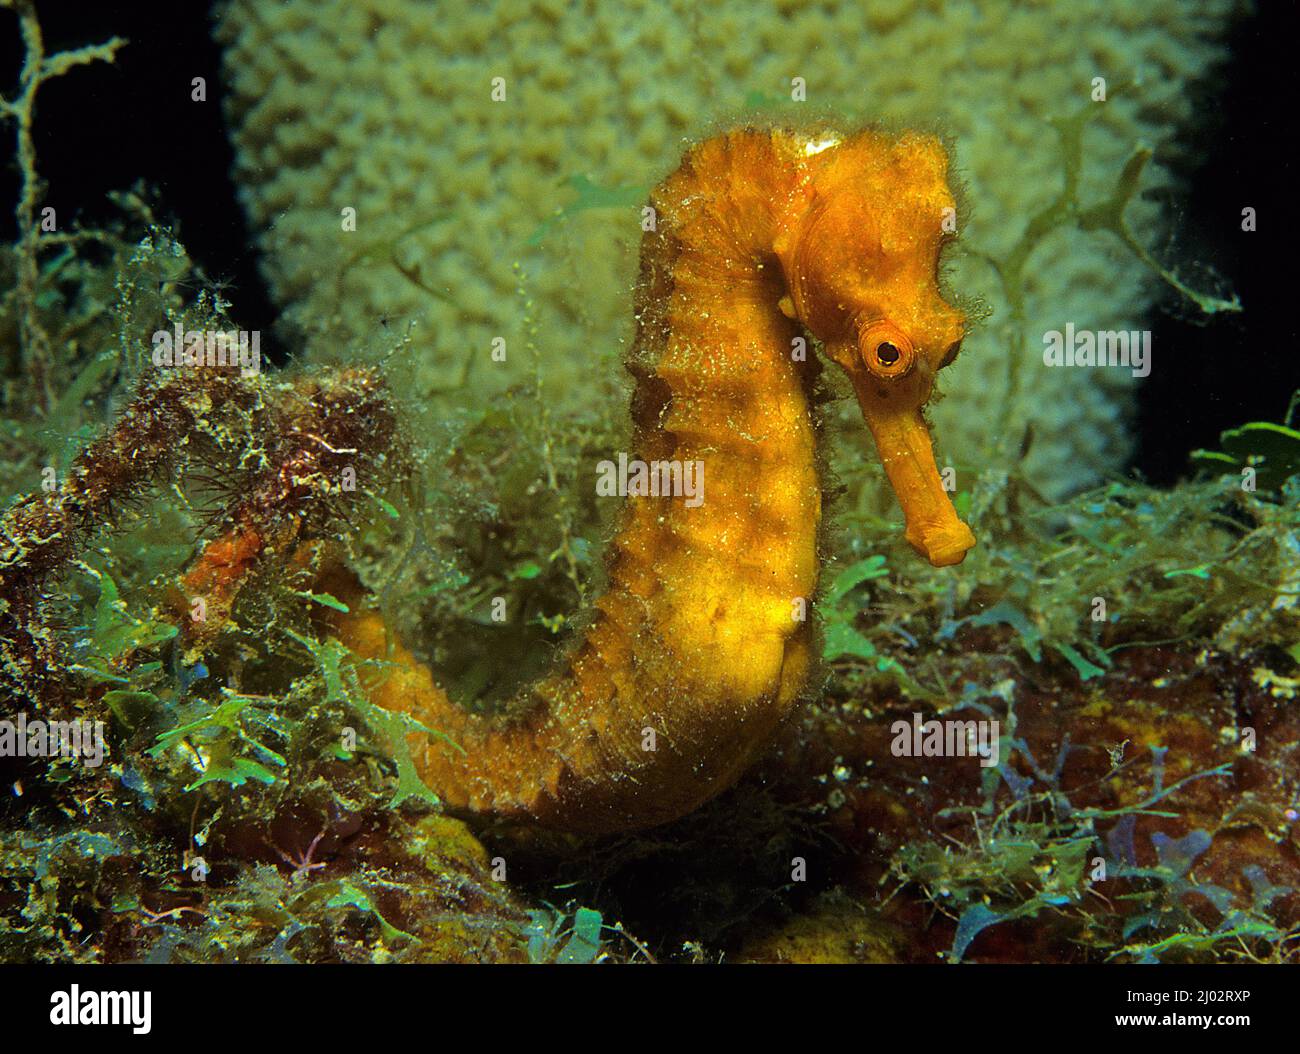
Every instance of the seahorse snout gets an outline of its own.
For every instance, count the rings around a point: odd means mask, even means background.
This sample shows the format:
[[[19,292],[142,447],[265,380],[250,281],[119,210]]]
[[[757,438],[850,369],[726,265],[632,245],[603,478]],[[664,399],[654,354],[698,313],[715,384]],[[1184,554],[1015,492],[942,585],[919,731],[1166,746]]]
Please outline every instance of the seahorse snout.
[[[957,515],[939,474],[933,454],[929,432],[920,410],[916,408],[883,408],[854,377],[863,415],[876,443],[881,462],[905,516],[905,537],[912,546],[935,567],[959,564],[976,542],[973,532]]]

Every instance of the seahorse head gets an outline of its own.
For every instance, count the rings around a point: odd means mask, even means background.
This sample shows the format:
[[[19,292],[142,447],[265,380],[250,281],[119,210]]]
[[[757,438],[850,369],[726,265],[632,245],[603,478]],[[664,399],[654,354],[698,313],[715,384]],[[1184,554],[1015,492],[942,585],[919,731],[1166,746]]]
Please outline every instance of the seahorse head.
[[[966,327],[962,312],[944,301],[937,282],[940,248],[955,229],[955,204],[946,180],[948,160],[944,147],[935,137],[911,134],[895,138],[869,130],[841,141],[829,137],[805,141],[805,176],[792,201],[775,248],[785,273],[788,295],[781,305],[822,343],[824,353],[847,372],[887,474],[905,514],[907,540],[936,567],[958,563],[976,542],[969,528],[956,515],[935,464],[922,408],[932,395],[935,375],[955,358]]]

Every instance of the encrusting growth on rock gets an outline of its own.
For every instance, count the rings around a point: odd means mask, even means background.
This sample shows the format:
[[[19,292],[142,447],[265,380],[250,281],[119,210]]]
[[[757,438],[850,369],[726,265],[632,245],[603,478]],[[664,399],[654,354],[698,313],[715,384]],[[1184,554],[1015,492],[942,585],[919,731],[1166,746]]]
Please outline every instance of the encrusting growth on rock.
[[[29,698],[50,707],[65,695],[55,637],[48,624],[46,584],[98,531],[113,527],[119,511],[151,488],[175,479],[178,471],[204,467],[222,477],[232,497],[216,521],[221,535],[208,544],[181,582],[186,596],[180,620],[194,648],[220,631],[235,595],[255,559],[322,535],[341,512],[339,497],[346,469],[364,478],[376,460],[387,457],[394,440],[395,421],[385,385],[376,369],[347,369],[275,384],[260,376],[242,377],[238,368],[200,365],[144,377],[114,425],[84,450],[52,491],[30,495],[13,504],[0,521],[0,685],[4,697]],[[204,598],[204,619],[189,618],[196,595]]]

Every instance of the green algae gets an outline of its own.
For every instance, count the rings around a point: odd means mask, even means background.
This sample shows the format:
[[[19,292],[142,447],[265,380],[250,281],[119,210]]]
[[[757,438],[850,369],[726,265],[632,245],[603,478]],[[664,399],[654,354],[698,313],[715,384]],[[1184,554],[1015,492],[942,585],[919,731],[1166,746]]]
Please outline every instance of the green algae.
[[[1242,477],[1243,487],[1247,484],[1273,490],[1283,487],[1288,479],[1300,472],[1300,432],[1291,426],[1300,407],[1300,390],[1292,395],[1282,422],[1260,421],[1250,422],[1223,432],[1220,438],[1222,449],[1216,451],[1196,450],[1191,453],[1192,462],[1209,472],[1232,470]]]
[[[978,936],[991,927],[1052,913],[1059,928],[1079,931],[1069,939],[1111,950],[1109,956],[1149,961],[1176,950],[1234,949],[1248,934],[1257,945],[1281,946],[1291,936],[1264,910],[1288,889],[1274,887],[1264,901],[1257,895],[1248,908],[1233,909],[1234,896],[1224,888],[1194,880],[1189,874],[1195,861],[1211,845],[1212,835],[1197,830],[1176,841],[1157,831],[1151,837],[1159,859],[1155,866],[1139,866],[1132,835],[1137,816],[1177,817],[1177,793],[1197,779],[1229,779],[1231,766],[1224,764],[1165,784],[1165,748],[1152,747],[1150,790],[1130,804],[1109,808],[1076,805],[1062,783],[1071,748],[1066,740],[1052,766],[1041,765],[1017,733],[1012,691],[1006,693],[999,765],[986,775],[984,802],[978,807],[945,810],[942,814],[968,817],[969,830],[940,842],[927,840],[906,844],[891,860],[891,877],[901,884],[919,886],[933,905],[957,919],[948,961],[960,962]],[[1217,928],[1203,925],[1185,902],[1190,896],[1209,899],[1222,917]],[[1096,896],[1110,882],[1121,882],[1123,913],[1107,911],[1104,895]],[[978,690],[968,691],[964,706],[986,711]],[[1157,936],[1157,941],[1126,943],[1139,931]],[[1101,784],[1122,777],[1124,768],[1114,765]]]

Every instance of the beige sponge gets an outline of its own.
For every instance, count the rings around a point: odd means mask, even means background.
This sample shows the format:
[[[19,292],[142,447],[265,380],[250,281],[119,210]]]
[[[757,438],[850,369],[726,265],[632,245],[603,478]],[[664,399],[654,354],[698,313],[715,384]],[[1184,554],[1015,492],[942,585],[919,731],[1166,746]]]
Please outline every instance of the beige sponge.
[[[645,0],[504,0],[490,5],[452,0],[230,0],[220,13],[239,186],[265,252],[267,276],[294,343],[321,359],[380,356],[411,324],[420,370],[415,397],[449,405],[481,405],[540,368],[556,407],[592,405],[618,391],[618,360],[632,332],[631,297],[644,192],[678,161],[686,140],[709,134],[721,122],[826,117],[846,126],[876,121],[923,126],[952,136],[969,205],[950,284],[990,308],[943,385],[953,396],[933,408],[941,451],[960,470],[1012,464],[1032,427],[1027,469],[1042,489],[1059,495],[1123,463],[1135,381],[1129,369],[1073,369],[1043,365],[1043,333],[1054,329],[1139,329],[1157,288],[1150,274],[1109,234],[1061,227],[1036,249],[1025,269],[1024,328],[1019,340],[999,274],[978,253],[1002,256],[1061,188],[1065,172],[1051,120],[1098,106],[1084,139],[1082,186],[1085,201],[1109,194],[1135,145],[1159,146],[1192,119],[1187,84],[1212,72],[1233,0],[943,0],[649,2]],[[1154,245],[1165,226],[1155,205],[1138,200],[1128,216],[1142,240]],[[1171,368],[1176,349],[1155,347],[1152,369]],[[1170,179],[1157,164],[1143,178],[1153,188]]]

